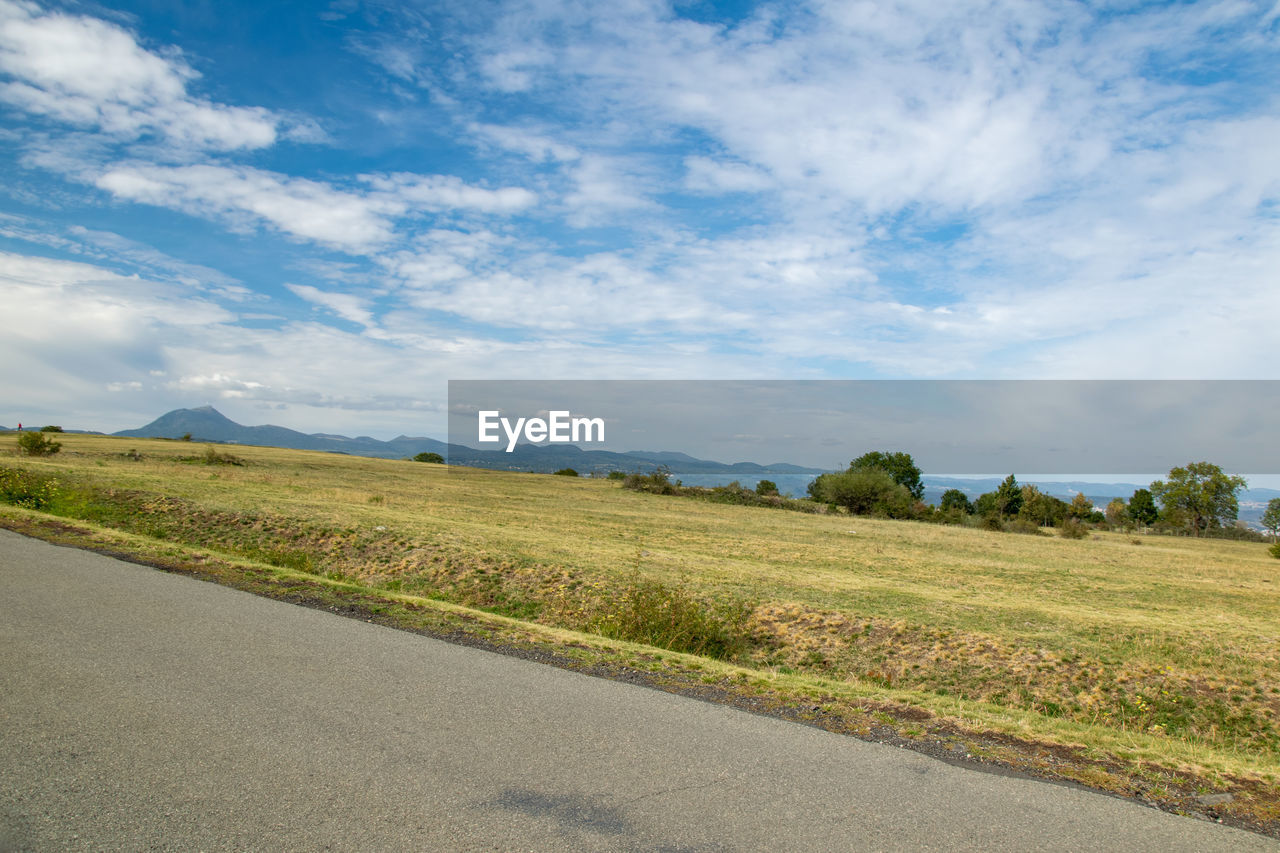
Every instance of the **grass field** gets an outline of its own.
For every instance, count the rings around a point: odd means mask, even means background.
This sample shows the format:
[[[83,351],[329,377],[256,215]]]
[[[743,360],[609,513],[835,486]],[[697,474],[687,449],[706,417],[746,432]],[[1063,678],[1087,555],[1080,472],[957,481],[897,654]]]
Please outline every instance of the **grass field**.
[[[1280,564],[1261,544],[1101,533],[1080,541],[835,515],[814,515],[628,492],[610,481],[498,472],[256,447],[218,447],[213,455],[199,443],[62,435],[63,452],[43,459],[0,455],[0,469],[29,472],[27,507],[0,510],[11,521],[36,509],[197,553],[261,564],[328,583],[375,590],[401,602],[418,596],[582,634],[544,634],[552,640],[586,634],[657,645],[710,657],[652,654],[622,641],[611,648],[649,667],[669,666],[736,689],[757,689],[895,727],[902,737],[973,736],[969,749],[980,753],[983,733],[1065,748],[1050,772],[1159,801],[1185,803],[1172,794],[1232,790],[1235,800],[1221,809],[1264,826],[1280,817]]]

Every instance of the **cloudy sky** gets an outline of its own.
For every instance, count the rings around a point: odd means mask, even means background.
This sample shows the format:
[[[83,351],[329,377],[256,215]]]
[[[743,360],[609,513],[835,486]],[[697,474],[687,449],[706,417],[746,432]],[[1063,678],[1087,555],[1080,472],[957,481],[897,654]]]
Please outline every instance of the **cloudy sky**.
[[[60,3],[0,0],[0,279],[5,333],[0,339],[0,420],[111,430],[137,426],[172,408],[212,404],[237,421],[352,434],[444,434],[445,380],[493,378],[1079,378],[1275,379],[1280,292],[1280,3],[930,2],[571,0],[286,3],[198,0]]]

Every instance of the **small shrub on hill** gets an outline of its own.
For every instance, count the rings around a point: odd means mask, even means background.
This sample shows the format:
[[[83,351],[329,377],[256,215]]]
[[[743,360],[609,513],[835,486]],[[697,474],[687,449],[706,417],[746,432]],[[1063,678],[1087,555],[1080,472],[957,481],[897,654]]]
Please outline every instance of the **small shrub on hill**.
[[[421,452],[412,457],[413,461],[418,462],[440,464],[444,464],[445,460],[441,454],[433,452]]]
[[[572,477],[580,477],[579,473],[574,468],[564,468],[554,472],[554,475]]]
[[[677,493],[677,486],[671,482],[669,472],[664,469],[657,469],[647,474],[636,472],[626,475],[623,481],[623,487],[630,490],[658,494],[669,495]]]
[[[62,446],[60,442],[53,441],[42,432],[24,432],[19,435],[17,439],[19,450],[29,456],[47,456],[59,452]]]
[[[180,461],[211,465],[223,465],[244,466],[244,460],[231,454],[218,452],[213,446],[207,446],[205,452],[201,456],[195,457],[183,457]]]
[[[1081,539],[1085,538],[1089,535],[1087,527],[1080,521],[1074,518],[1068,518],[1062,523],[1058,529],[1059,536],[1069,539]]]
[[[673,651],[731,660],[746,650],[750,639],[748,623],[752,608],[743,602],[717,606],[700,600],[681,585],[669,585],[656,580],[637,577],[607,601],[606,606],[592,618],[589,629],[608,637],[655,646]]]
[[[1049,535],[1036,522],[1024,517],[1015,517],[1004,526],[1007,532],[1031,535]]]

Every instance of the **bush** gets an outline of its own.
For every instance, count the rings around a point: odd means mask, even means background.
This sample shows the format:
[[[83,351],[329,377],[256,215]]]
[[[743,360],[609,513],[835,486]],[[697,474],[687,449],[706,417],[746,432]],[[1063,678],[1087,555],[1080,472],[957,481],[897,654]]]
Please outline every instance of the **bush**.
[[[763,496],[774,496],[779,495],[779,490],[777,486],[773,481],[763,479],[757,482],[755,490],[756,494]]]
[[[1060,537],[1071,539],[1083,539],[1089,535],[1087,527],[1077,519],[1073,518],[1067,518],[1061,525],[1058,530]]]
[[[904,487],[895,482],[892,476],[879,468],[857,468],[846,472],[821,475],[810,488],[815,499],[845,507],[852,514],[859,515],[877,512],[895,517],[902,517],[902,510],[912,503],[910,492]]]
[[[0,468],[0,501],[30,509],[45,509],[58,495],[57,480],[19,469]]]
[[[752,607],[741,601],[719,607],[701,601],[682,586],[669,586],[659,581],[637,577],[612,597],[603,611],[596,614],[589,629],[608,637],[655,646],[673,651],[729,660],[742,653],[749,644],[748,622]]]
[[[1005,529],[1007,532],[1031,535],[1049,535],[1036,522],[1024,517],[1016,517],[1005,525]]]
[[[627,475],[624,471],[612,470],[607,473],[607,480],[618,481],[625,480]]]
[[[63,427],[56,425],[44,425],[40,430],[40,432],[47,432],[60,433],[64,432]]]
[[[1268,551],[1274,558],[1280,559],[1280,542],[1271,545]]]
[[[622,486],[627,489],[655,494],[671,495],[677,493],[677,486],[671,482],[669,471],[659,468],[647,474],[637,472],[625,475]]]
[[[18,445],[21,452],[31,456],[44,456],[54,454],[60,451],[62,444],[51,440],[42,432],[23,432],[18,437]]]
[[[572,477],[578,477],[581,475],[574,468],[564,468],[554,472],[554,475]]]
[[[412,461],[425,463],[444,464],[445,460],[441,454],[433,452],[421,452],[412,457]]]
[[[243,460],[233,455],[224,453],[220,453],[211,446],[207,446],[204,455],[197,460],[209,465],[231,465],[240,466],[244,465]]]

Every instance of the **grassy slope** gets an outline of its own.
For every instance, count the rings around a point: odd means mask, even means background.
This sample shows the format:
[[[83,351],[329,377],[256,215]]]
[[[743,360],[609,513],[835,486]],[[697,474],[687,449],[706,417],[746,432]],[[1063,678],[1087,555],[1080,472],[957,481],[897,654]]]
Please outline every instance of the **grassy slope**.
[[[604,623],[613,592],[646,577],[711,603],[750,602],[749,643],[729,666],[708,663],[703,670],[730,681],[752,679],[837,703],[872,698],[916,707],[963,731],[997,731],[1051,743],[1084,746],[1081,755],[1137,767],[1143,761],[1200,775],[1205,790],[1229,778],[1256,781],[1248,798],[1257,817],[1273,819],[1280,764],[1280,566],[1259,544],[1103,534],[1079,541],[840,516],[818,516],[625,492],[610,482],[465,469],[265,448],[218,448],[242,458],[243,466],[178,461],[204,452],[202,444],[66,435],[62,454],[44,459],[0,458],[0,465],[50,473],[63,483],[56,512],[144,535],[387,591],[424,595],[568,628],[596,628]]]

